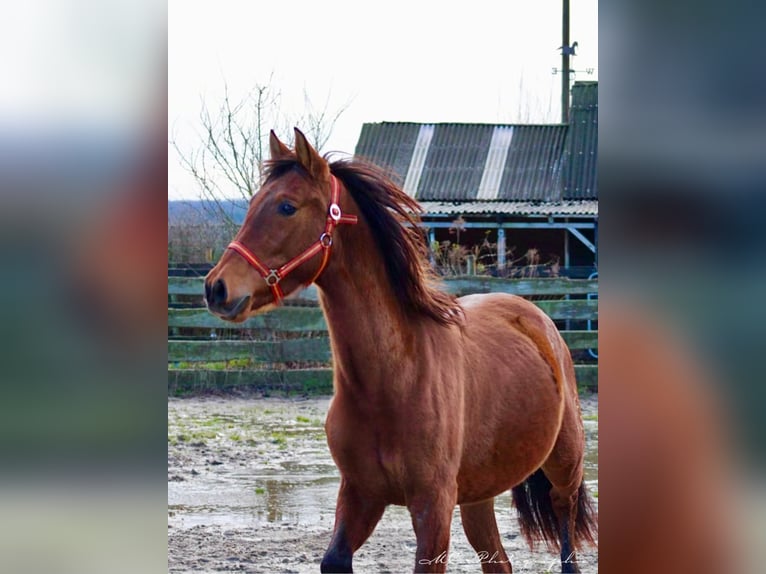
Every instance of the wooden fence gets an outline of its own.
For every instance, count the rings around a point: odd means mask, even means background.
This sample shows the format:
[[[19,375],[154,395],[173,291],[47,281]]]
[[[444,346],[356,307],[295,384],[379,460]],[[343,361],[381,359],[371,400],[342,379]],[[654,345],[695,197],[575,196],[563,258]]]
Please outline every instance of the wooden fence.
[[[222,321],[212,315],[204,308],[202,279],[198,277],[169,277],[168,290],[169,299],[168,392],[177,395],[214,390],[229,390],[243,389],[321,394],[332,393],[331,355],[327,326],[317,303],[316,289],[312,287],[302,292],[298,298],[288,300],[284,306],[236,325]],[[556,321],[575,358],[578,385],[593,389],[597,388],[597,365],[592,357],[598,346],[597,330],[588,330],[588,325],[596,329],[598,315],[597,280],[543,279],[500,279],[489,277],[470,276],[445,279],[445,288],[456,294],[507,292],[528,297]]]

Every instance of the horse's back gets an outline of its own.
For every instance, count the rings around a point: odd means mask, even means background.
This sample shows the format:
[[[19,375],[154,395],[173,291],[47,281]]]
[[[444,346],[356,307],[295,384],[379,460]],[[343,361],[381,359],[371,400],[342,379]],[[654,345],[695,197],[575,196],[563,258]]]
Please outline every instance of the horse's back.
[[[502,293],[468,295],[458,299],[465,313],[466,325],[466,337],[474,342],[480,342],[488,352],[503,350],[503,354],[517,346],[529,347],[530,343],[550,366],[562,359],[562,355],[568,355],[568,350],[554,322],[538,307],[524,298],[514,295]]]
[[[553,322],[538,306],[520,296],[504,293],[491,293],[487,294],[475,294],[464,296],[458,300],[465,311],[467,324],[473,327],[489,322],[494,327],[499,328],[494,322],[501,321],[517,330],[521,324],[526,324],[529,328],[536,329],[549,337],[558,338],[558,330]]]
[[[577,389],[570,352],[553,320],[532,302],[516,295],[501,293],[467,295],[459,299],[465,314],[464,342],[467,352],[469,369],[482,373],[482,365],[506,369],[508,375],[500,379],[512,378],[514,386],[521,386],[526,393],[535,389],[539,392],[552,388],[560,398]]]

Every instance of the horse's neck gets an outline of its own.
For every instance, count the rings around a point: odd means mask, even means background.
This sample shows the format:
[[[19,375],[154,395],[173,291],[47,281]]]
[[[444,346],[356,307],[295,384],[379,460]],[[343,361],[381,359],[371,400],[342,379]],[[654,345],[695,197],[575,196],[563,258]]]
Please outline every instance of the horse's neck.
[[[364,388],[377,394],[396,385],[397,375],[408,355],[413,354],[415,337],[412,328],[400,303],[396,299],[383,263],[370,255],[377,251],[367,251],[366,255],[324,274],[319,284],[321,304],[329,327],[335,365],[339,380],[345,384],[352,385],[358,391]]]

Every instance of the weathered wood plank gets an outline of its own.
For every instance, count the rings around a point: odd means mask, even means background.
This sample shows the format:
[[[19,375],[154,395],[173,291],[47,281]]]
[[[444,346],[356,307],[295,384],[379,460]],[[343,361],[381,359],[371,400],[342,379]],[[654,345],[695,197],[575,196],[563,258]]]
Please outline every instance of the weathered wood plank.
[[[327,328],[320,308],[296,307],[281,307],[268,313],[251,318],[244,322],[236,325],[217,318],[204,309],[168,309],[168,327],[218,328],[225,329],[247,328],[256,329],[270,329],[280,331],[323,331]],[[598,300],[573,300],[534,301],[535,303],[553,319],[562,320],[567,319],[594,320],[598,319]]]
[[[281,307],[270,312],[250,318],[243,323],[235,324],[224,321],[212,315],[205,309],[168,309],[168,327],[187,327],[221,329],[266,329],[278,331],[323,331],[327,328],[320,308],[295,307]]]
[[[204,306],[204,278],[200,277],[168,277],[168,296],[175,296],[199,297],[200,306]],[[316,286],[312,285],[288,297],[288,301],[298,300],[303,301],[318,302],[318,296]]]
[[[522,295],[557,295],[598,293],[598,279],[590,280],[559,278],[542,278],[512,279],[478,276],[462,276],[458,277],[443,278],[443,283],[447,291],[460,295],[475,293],[504,292]],[[201,301],[204,293],[203,278],[195,277],[168,277],[168,295],[199,296]],[[313,285],[291,297],[301,300],[317,301],[317,288]]]
[[[593,391],[598,391],[598,366],[594,364],[595,365],[575,365],[575,372],[578,388],[584,388]]]
[[[264,362],[304,361],[330,362],[331,358],[330,343],[327,337],[269,341],[243,341],[221,340],[199,341],[168,341],[168,362],[175,362],[180,361],[195,362],[222,361],[236,359],[247,359]]]
[[[332,394],[332,369],[306,369],[302,370],[281,371],[275,370],[268,371],[244,370],[220,371],[190,370],[168,370],[168,394],[173,395],[179,395],[199,393],[214,391],[228,391],[239,389],[309,394]]]
[[[304,361],[314,361],[329,362],[331,358],[329,338],[325,337],[270,341],[245,341],[223,340],[197,341],[181,341],[169,340],[168,345],[168,362],[203,362],[242,359],[265,362]],[[577,350],[581,349],[598,348],[598,331],[561,331],[562,336],[570,349]]]
[[[168,295],[199,296],[202,301],[204,294],[204,278],[198,277],[168,277]]]
[[[168,393],[172,395],[181,395],[216,391],[223,392],[239,389],[309,394],[332,394],[332,369],[306,369],[304,370],[276,371],[234,370],[230,371],[168,370]],[[595,391],[598,387],[598,365],[575,365],[578,387]]]
[[[561,330],[560,333],[570,349],[598,349],[598,331],[583,331]]]
[[[533,295],[558,295],[598,293],[598,280],[583,280],[564,278],[542,278],[510,279],[480,276],[461,276],[457,277],[444,278],[443,282],[447,290],[458,295],[479,293],[502,292],[526,296]]]
[[[598,300],[594,299],[588,300],[582,299],[580,300],[560,300],[534,301],[534,303],[553,319],[558,320],[572,319],[577,320],[585,320],[589,319],[594,320],[598,320]]]

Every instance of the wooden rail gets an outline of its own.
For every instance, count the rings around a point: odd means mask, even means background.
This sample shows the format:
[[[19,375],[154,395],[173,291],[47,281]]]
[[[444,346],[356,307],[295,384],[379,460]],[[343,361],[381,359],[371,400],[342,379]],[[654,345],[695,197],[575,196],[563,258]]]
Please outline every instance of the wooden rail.
[[[262,370],[212,370],[178,369],[168,371],[168,380],[169,394],[182,395],[213,391],[228,391],[238,388],[268,392],[311,394],[332,394],[332,368],[316,368],[318,369]],[[590,389],[597,389],[597,365],[575,365],[578,386]]]
[[[493,277],[475,276],[457,276],[443,279],[443,285],[447,291],[460,295],[475,293],[504,292],[526,296],[535,295],[569,295],[595,293],[598,289],[598,283],[596,279],[589,280],[583,279],[551,278],[507,279]],[[203,278],[199,277],[168,277],[168,295],[197,296],[202,303],[204,293]],[[317,301],[317,289],[313,285],[294,296],[296,299]]]
[[[168,343],[168,389],[171,394],[182,394],[213,390],[224,390],[242,387],[272,391],[311,393],[332,393],[331,354],[326,322],[317,304],[316,287],[310,287],[291,300],[304,306],[284,306],[236,325],[217,319],[203,307],[203,283],[200,277],[168,277],[169,304],[173,304],[182,299],[190,299],[194,308],[168,308],[168,325],[171,336]],[[445,279],[444,285],[447,290],[459,295],[474,293],[504,292],[544,299],[532,301],[555,320],[581,323],[598,320],[598,300],[583,298],[598,291],[598,280],[572,280],[564,278],[528,279],[504,279],[471,276]],[[561,334],[569,347],[575,353],[598,348],[598,332],[593,330],[562,330]],[[579,385],[591,388],[597,388],[597,364],[587,363],[575,365]],[[315,368],[291,368],[292,365],[320,365]],[[251,368],[242,368],[243,362]]]

